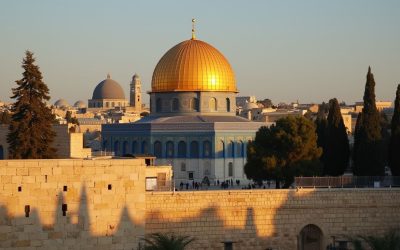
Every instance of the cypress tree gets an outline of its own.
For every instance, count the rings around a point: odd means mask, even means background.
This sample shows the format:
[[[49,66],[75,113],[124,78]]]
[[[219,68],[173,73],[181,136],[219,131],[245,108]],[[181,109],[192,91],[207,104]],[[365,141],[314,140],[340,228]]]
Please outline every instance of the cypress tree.
[[[50,109],[46,106],[46,102],[50,99],[48,86],[42,80],[42,75],[38,66],[34,64],[35,60],[32,52],[26,50],[26,56],[23,60],[22,67],[24,70],[22,79],[16,81],[18,86],[12,89],[13,95],[11,98],[16,99],[12,106],[12,115],[11,122],[9,126],[9,132],[7,136],[7,140],[9,144],[9,157],[15,159],[30,159],[53,158],[56,156],[56,151],[51,145],[56,134],[52,129],[52,125],[54,117]]]
[[[360,176],[376,176],[384,174],[384,161],[383,157],[381,129],[380,119],[380,115],[376,107],[375,98],[375,83],[373,75],[371,72],[371,68],[369,66],[367,77],[363,101],[364,101],[364,106],[362,111],[357,120],[356,129],[354,139],[354,154],[353,159],[354,163],[353,170],[353,174]]]
[[[325,137],[327,123],[326,114],[324,110],[320,108],[325,104],[323,103],[320,107],[318,111],[316,120],[315,121],[316,130],[317,138],[317,146],[321,148],[323,148],[325,143]]]
[[[396,95],[394,112],[391,123],[391,134],[389,147],[388,158],[388,162],[391,169],[392,175],[399,176],[400,176],[400,83],[397,88]]]
[[[329,113],[328,115],[323,148],[323,155],[322,160],[324,164],[324,175],[328,175],[335,176],[342,175],[346,169],[348,165],[349,159],[350,154],[349,143],[346,130],[340,110],[339,104],[336,98],[329,100]]]

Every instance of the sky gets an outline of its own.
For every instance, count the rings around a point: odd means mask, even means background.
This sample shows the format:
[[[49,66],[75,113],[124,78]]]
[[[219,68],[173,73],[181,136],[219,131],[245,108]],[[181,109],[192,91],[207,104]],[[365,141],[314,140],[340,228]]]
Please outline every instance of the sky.
[[[240,96],[254,95],[259,99],[269,98],[275,103],[283,102],[318,103],[334,97],[349,104],[362,100],[368,67],[371,66],[376,82],[376,100],[393,100],[397,86],[400,82],[400,1],[396,0],[302,0],[278,0],[274,1],[260,0],[245,1],[179,0],[160,1],[150,0],[139,1],[71,0],[67,1],[51,0],[26,1],[2,0],[0,4],[0,100],[9,102],[12,88],[16,86],[15,81],[22,78],[21,62],[26,50],[33,51],[46,83],[50,89],[51,103],[62,97],[72,104],[78,100],[86,101],[91,98],[94,88],[109,73],[113,79],[120,83],[128,97],[129,83],[134,73],[141,75],[144,96],[151,88],[151,77],[156,64],[165,52],[178,43],[191,37],[191,19],[196,18],[196,37],[211,44],[225,55],[234,70]]]

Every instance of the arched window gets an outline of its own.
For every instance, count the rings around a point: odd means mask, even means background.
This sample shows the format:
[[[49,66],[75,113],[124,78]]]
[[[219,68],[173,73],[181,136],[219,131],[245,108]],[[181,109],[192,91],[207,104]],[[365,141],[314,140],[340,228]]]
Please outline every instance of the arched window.
[[[114,144],[114,149],[113,147],[114,153],[114,155],[118,155],[119,151],[119,141],[115,141]]]
[[[137,149],[137,142],[135,141],[132,142],[131,150],[132,154],[136,154],[138,152]]]
[[[239,157],[243,157],[244,155],[244,145],[242,141],[239,141],[237,144],[236,151],[236,155]]]
[[[157,98],[156,101],[156,112],[161,112],[162,110],[162,100],[159,98]]]
[[[199,109],[198,99],[197,98],[194,98],[190,99],[190,104],[189,106],[190,110],[196,111],[200,110]]]
[[[108,141],[106,140],[104,140],[102,146],[102,150],[105,151],[107,150],[108,146]]]
[[[126,141],[124,141],[122,145],[122,156],[126,155],[128,152],[128,142]]]
[[[209,158],[211,155],[211,145],[210,141],[206,140],[208,141],[204,141],[203,144],[203,157],[205,158]]]
[[[232,157],[233,158],[235,153],[234,152],[234,145],[233,141],[229,141],[228,146],[228,157]]]
[[[146,141],[142,141],[141,150],[142,153],[144,154],[148,154],[148,145]]]
[[[177,98],[173,98],[172,103],[172,111],[178,111],[179,109],[179,100]]]
[[[218,142],[218,147],[217,149],[219,158],[220,157],[225,158],[225,145],[224,140],[223,142],[222,140]]]
[[[228,167],[228,175],[229,177],[233,177],[234,173],[233,174],[234,170],[233,167],[233,163],[231,162],[229,162]]]
[[[166,157],[169,158],[174,158],[174,143],[172,141],[168,141],[166,144]]]
[[[156,141],[154,144],[154,156],[158,158],[162,158],[162,145],[160,141]]]
[[[209,107],[210,111],[217,111],[217,102],[216,98],[212,97],[211,99],[210,97],[209,103]]]
[[[230,112],[231,110],[231,106],[230,99],[228,98],[226,98],[226,108],[227,112]]]
[[[190,145],[190,157],[193,158],[198,158],[199,156],[199,145],[197,141],[192,141]]]
[[[181,140],[178,144],[178,157],[181,158],[186,158],[187,156],[187,152],[186,154],[187,149],[186,146],[186,142],[182,141]]]
[[[0,159],[4,159],[4,150],[2,145],[0,145]]]

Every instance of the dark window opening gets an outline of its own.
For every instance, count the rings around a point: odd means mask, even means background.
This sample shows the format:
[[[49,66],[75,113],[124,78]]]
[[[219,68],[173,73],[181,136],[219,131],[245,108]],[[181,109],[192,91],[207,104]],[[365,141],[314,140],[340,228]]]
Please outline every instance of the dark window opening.
[[[18,192],[21,192],[22,191],[22,187],[20,186],[18,186]]]
[[[67,208],[67,204],[62,204],[62,212],[63,216],[66,216],[66,213],[68,209]]]
[[[67,186],[63,186],[63,191],[66,192],[68,188]]]
[[[30,205],[25,205],[25,217],[29,217],[30,209]]]
[[[108,190],[112,190],[112,184],[108,184]]]

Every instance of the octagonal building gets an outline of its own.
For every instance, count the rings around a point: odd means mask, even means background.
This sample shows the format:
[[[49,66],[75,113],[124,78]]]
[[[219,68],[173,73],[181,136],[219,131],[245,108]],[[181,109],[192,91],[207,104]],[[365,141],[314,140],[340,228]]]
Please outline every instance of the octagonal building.
[[[255,122],[236,116],[236,106],[235,98],[238,92],[234,73],[228,61],[221,52],[206,42],[196,39],[192,32],[192,38],[175,45],[162,56],[154,70],[152,78],[152,87],[150,93],[150,115],[134,123],[126,124],[105,124],[102,128],[102,145],[104,150],[111,151],[116,155],[139,154],[150,154],[156,156],[156,163],[163,164],[171,164],[173,167],[175,183],[194,181],[200,182],[208,179],[211,182],[229,180],[247,182],[243,167],[246,161],[246,149],[248,142],[254,138],[256,130],[265,123]]]

